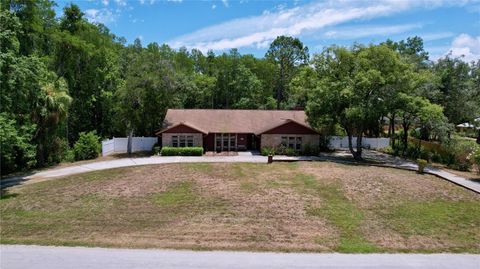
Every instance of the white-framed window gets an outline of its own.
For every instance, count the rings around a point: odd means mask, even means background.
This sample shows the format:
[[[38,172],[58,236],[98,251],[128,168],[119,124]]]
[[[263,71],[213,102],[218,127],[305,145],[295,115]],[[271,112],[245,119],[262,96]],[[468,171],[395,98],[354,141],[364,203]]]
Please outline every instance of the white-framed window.
[[[179,143],[178,136],[172,136],[172,146],[174,147],[178,147]]]
[[[172,137],[172,147],[193,147],[194,145],[194,136],[192,135],[175,135],[173,136]]]
[[[285,147],[294,149],[300,151],[302,147],[302,137],[300,136],[292,136],[286,137],[288,136],[282,136],[281,139],[281,145]]]
[[[179,137],[179,147],[185,147],[186,145],[186,139],[184,135],[180,136]]]
[[[295,137],[289,137],[288,140],[288,148],[296,149],[295,148],[295,142],[296,144],[295,140],[296,141]]]
[[[193,147],[193,145],[194,141],[193,136],[186,136],[186,140],[188,148],[189,147]]]
[[[296,137],[296,142],[295,149],[299,151],[301,150],[302,142],[302,137]]]
[[[283,147],[287,147],[288,143],[288,137],[284,136],[282,136],[281,139],[281,144]]]
[[[236,145],[236,135],[234,134],[230,134],[230,149],[235,149]]]

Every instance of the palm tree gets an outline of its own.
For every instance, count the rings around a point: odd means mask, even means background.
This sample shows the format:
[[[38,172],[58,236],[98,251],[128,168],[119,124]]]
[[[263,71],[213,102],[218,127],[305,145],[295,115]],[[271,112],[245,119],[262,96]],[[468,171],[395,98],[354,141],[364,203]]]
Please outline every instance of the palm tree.
[[[52,140],[62,122],[66,119],[68,113],[68,109],[73,99],[69,95],[67,85],[64,79],[60,78],[51,82],[44,83],[42,90],[44,94],[37,109],[33,113],[33,119],[37,126],[37,130],[34,139],[37,140],[37,163],[39,166],[43,166],[52,153],[56,153],[61,145],[62,141],[57,138]]]

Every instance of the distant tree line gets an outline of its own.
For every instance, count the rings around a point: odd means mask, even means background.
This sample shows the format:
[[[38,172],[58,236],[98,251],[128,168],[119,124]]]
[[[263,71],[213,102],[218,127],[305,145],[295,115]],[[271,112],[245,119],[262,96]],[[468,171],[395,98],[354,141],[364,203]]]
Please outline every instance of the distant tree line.
[[[461,59],[447,56],[435,62],[430,62],[421,38],[415,37],[399,42],[387,41],[379,45],[355,45],[350,48],[332,46],[310,58],[308,48],[297,38],[282,36],[275,39],[262,59],[249,54],[243,56],[235,49],[219,54],[209,51],[205,54],[199,50],[182,48],[176,50],[164,44],[151,43],[143,46],[138,39],[127,45],[126,40],[113,34],[104,25],[88,22],[78,6],[71,4],[64,8],[62,15],[58,20],[53,9],[55,2],[47,0],[0,0],[0,77],[1,95],[0,120],[1,164],[2,174],[54,164],[63,160],[81,132],[95,131],[100,137],[124,136],[132,131],[136,135],[150,136],[158,129],[168,108],[292,109],[305,106],[312,125],[323,130],[343,129],[349,136],[380,135],[383,119],[389,119],[392,126],[398,118],[406,130],[420,123],[424,139],[444,137],[451,129],[451,125],[469,121],[480,114],[480,61],[467,63]],[[354,156],[361,156],[361,148],[352,149]],[[395,126],[390,127],[389,133],[394,138]]]

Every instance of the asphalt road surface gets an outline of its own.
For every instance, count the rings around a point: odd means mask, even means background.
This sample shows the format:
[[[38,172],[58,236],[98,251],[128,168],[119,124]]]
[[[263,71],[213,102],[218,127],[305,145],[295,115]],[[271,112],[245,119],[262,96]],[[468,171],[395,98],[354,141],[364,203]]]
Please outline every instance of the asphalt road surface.
[[[66,268],[73,269],[110,269],[140,268],[144,269],[155,268],[181,268],[208,269],[273,268],[291,269],[298,268],[322,268],[337,269],[370,268],[387,269],[391,268],[440,269],[448,268],[457,269],[480,269],[480,255],[464,254],[338,254],[290,253],[211,251],[150,250],[136,249],[117,249],[69,247],[24,246],[22,245],[0,245],[0,268],[5,269],[28,268],[43,269],[62,269]]]

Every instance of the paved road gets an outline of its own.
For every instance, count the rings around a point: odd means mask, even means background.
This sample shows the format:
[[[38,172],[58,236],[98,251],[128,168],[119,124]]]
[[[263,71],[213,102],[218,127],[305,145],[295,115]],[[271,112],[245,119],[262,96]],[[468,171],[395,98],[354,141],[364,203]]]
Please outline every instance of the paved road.
[[[166,250],[113,249],[72,247],[55,247],[8,245],[2,245],[0,249],[1,253],[0,268],[5,269],[29,268],[42,269],[91,269],[162,268],[217,269],[270,268],[274,269],[309,268],[351,269],[356,268],[401,269],[480,269],[480,255],[462,254],[328,254],[294,253],[227,252],[219,251],[205,252]]]
[[[267,157],[252,154],[248,152],[240,152],[238,156],[213,156],[181,157],[177,156],[169,157],[163,157],[157,156],[138,158],[126,158],[115,160],[103,161],[79,164],[61,168],[50,169],[32,174],[28,176],[11,178],[2,180],[0,184],[1,188],[5,188],[26,183],[32,183],[37,181],[92,171],[131,166],[155,164],[178,163],[213,162],[230,162],[267,163]],[[371,150],[364,150],[364,158],[375,160],[383,163],[382,166],[394,167],[404,169],[413,170],[417,170],[417,165],[410,161]],[[320,161],[328,160],[338,162],[348,163],[352,161],[351,154],[347,151],[337,151],[331,154],[325,153],[318,157],[304,157],[274,156],[274,161]],[[426,168],[425,172],[435,175],[476,192],[480,194],[480,183],[472,181],[439,169],[431,168]]]

